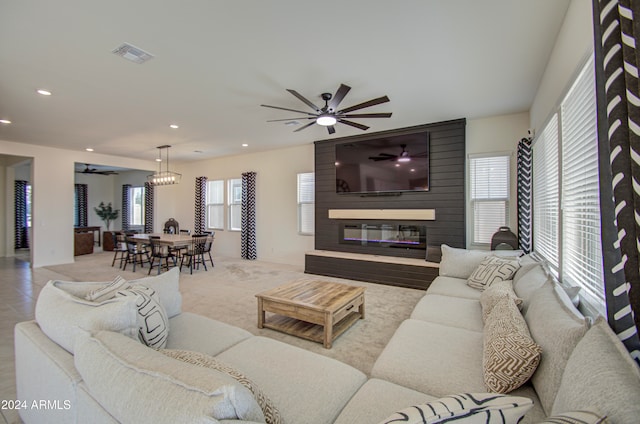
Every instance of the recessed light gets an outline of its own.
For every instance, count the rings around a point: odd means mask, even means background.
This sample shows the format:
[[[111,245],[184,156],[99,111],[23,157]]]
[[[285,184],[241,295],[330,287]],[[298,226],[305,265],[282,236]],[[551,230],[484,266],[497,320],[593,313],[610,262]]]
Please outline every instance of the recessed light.
[[[158,162],[162,162],[162,159],[160,158],[156,158],[155,161]]]
[[[45,96],[49,96],[53,94],[50,91],[42,89],[38,89],[37,92],[37,93],[42,95]]]
[[[248,144],[247,143],[243,143],[242,146],[243,147],[248,147]]]
[[[179,127],[179,126],[175,124],[172,124],[168,126],[173,129],[178,129]]]
[[[92,148],[86,148],[85,150],[88,152],[92,152],[95,150]]]
[[[13,123],[9,120],[4,119],[0,119],[0,123],[3,124],[10,124]]]

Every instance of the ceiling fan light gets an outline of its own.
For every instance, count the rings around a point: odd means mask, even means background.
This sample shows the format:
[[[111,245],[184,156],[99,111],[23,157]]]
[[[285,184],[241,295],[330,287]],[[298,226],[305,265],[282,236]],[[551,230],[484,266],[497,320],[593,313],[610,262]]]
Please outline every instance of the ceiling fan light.
[[[398,162],[410,162],[411,160],[411,158],[407,156],[402,156],[397,159]]]
[[[331,115],[327,114],[322,114],[324,115],[320,115],[316,120],[317,125],[325,126],[330,126],[334,125],[337,121],[335,117]]]

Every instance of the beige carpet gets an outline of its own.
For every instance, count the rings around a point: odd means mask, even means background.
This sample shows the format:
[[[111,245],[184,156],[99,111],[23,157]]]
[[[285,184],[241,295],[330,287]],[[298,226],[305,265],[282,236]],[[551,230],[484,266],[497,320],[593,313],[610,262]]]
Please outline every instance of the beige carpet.
[[[188,269],[183,268],[180,279],[181,291],[183,295],[183,310],[200,314],[243,328],[254,334],[272,338],[342,361],[369,374],[376,359],[400,323],[409,316],[415,305],[425,292],[421,290],[401,288],[377,284],[305,274],[300,267],[256,261],[248,261],[232,258],[217,258],[215,267],[206,271],[202,269],[189,276]],[[366,287],[365,297],[366,319],[360,320],[334,341],[332,349],[325,349],[321,344],[308,341],[271,330],[257,328],[257,304],[255,293],[295,280],[321,279]],[[126,280],[146,276],[148,268],[138,269],[133,273],[129,264],[125,272],[110,265],[113,255],[110,251],[76,257],[75,264],[46,267],[52,271],[67,276],[69,281],[110,281],[117,275],[122,275]]]

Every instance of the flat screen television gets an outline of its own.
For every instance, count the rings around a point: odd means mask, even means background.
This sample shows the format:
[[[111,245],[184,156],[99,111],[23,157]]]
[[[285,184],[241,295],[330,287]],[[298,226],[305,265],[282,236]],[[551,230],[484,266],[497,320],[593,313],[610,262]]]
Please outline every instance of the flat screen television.
[[[336,192],[340,194],[353,193],[398,193],[412,191],[429,191],[429,132],[424,132],[368,139],[335,145],[336,159],[335,163],[336,177]]]

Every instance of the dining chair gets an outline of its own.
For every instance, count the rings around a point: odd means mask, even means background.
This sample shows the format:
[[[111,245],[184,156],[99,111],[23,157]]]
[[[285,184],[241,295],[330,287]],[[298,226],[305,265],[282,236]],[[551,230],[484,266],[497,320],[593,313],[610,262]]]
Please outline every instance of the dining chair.
[[[190,270],[190,274],[192,274],[194,266],[198,269],[201,263],[204,267],[205,271],[207,271],[204,255],[205,251],[205,246],[207,242],[208,236],[199,234],[194,234],[191,241],[184,252],[182,253],[180,265],[180,272],[186,260]]]
[[[207,239],[204,248],[204,254],[207,254],[212,267],[215,267],[214,263],[212,259],[211,252],[212,246],[214,239],[213,235],[207,235]],[[203,258],[206,263],[206,256],[205,258],[203,254]]]
[[[169,262],[170,258],[173,262],[173,266],[177,266],[177,259],[170,247],[159,242],[160,238],[159,236],[149,236],[150,248],[150,267],[148,273],[149,275],[155,266],[157,269],[157,274],[160,274],[162,268],[169,270],[170,266]],[[156,259],[159,263],[155,264]]]
[[[139,263],[141,267],[144,267],[144,263],[150,263],[149,251],[147,250],[145,245],[134,239],[130,237],[127,237],[126,240],[127,251],[126,260],[125,259],[123,270],[126,270],[127,263],[133,263],[133,271],[135,272],[136,268],[136,264]]]
[[[173,218],[169,218],[164,224],[164,231],[165,233],[178,234],[179,232],[179,223]]]
[[[128,250],[127,249],[126,238],[125,234],[119,233],[116,236],[116,243],[114,247],[114,256],[112,262],[112,268],[114,265],[116,260],[119,258],[120,262],[119,263],[119,268],[122,268],[126,260]]]

